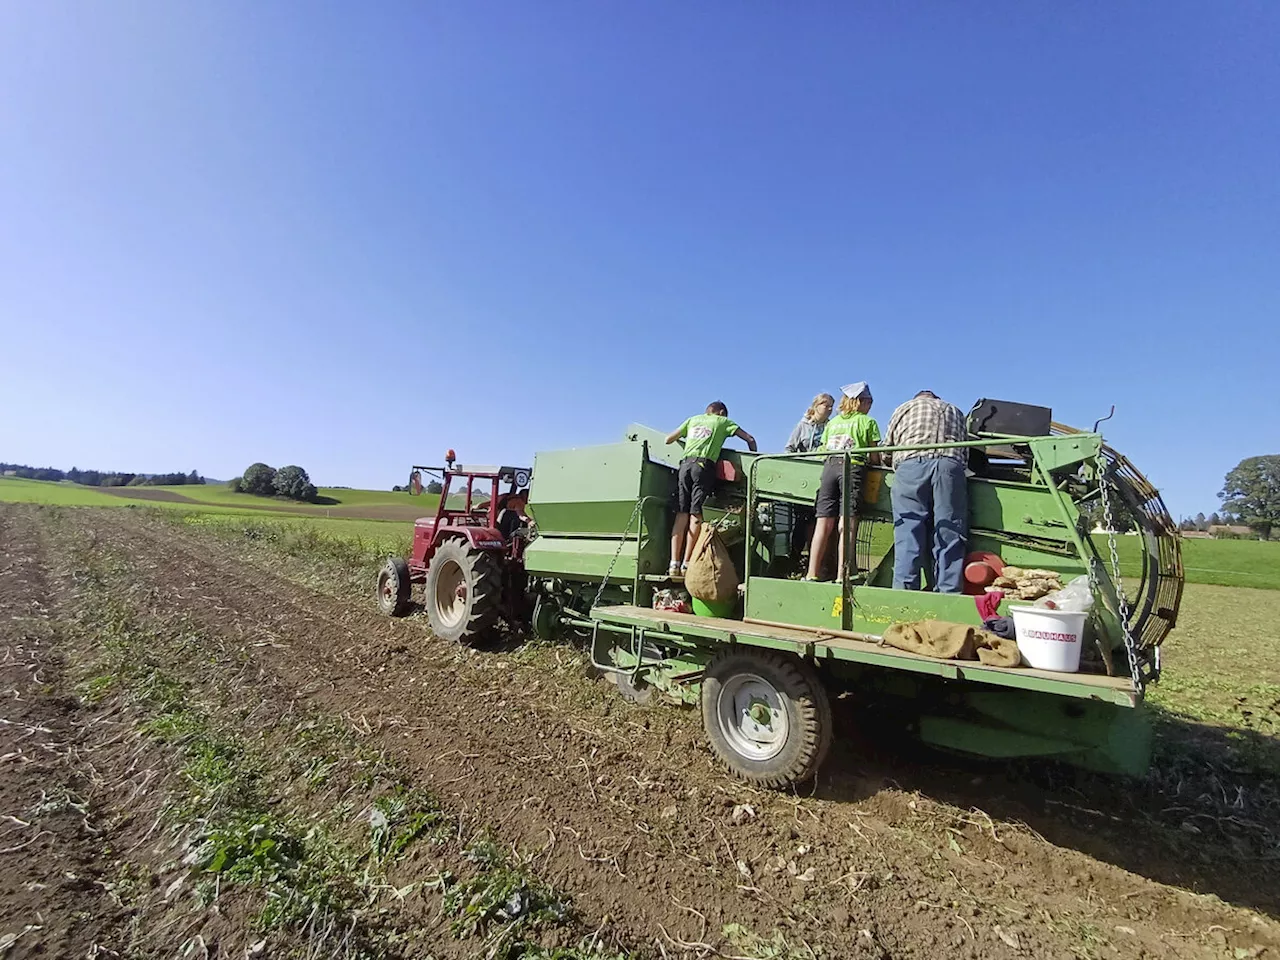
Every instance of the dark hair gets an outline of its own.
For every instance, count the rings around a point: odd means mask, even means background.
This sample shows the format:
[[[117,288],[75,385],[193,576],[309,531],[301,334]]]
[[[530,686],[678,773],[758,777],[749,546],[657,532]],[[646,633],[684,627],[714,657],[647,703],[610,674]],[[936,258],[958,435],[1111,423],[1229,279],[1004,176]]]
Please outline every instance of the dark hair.
[[[714,401],[707,406],[706,410],[706,414],[715,414],[721,416],[728,417],[728,412],[727,407],[722,401]]]
[[[938,399],[937,395],[933,392],[929,390],[921,390],[916,394],[916,398],[923,397],[927,397],[935,399]]]

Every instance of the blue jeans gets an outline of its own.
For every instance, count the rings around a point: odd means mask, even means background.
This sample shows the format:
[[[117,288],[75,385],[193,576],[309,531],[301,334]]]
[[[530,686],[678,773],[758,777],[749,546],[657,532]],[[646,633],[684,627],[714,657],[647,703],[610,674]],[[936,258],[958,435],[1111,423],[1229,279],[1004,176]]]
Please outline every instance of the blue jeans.
[[[895,465],[891,496],[894,519],[894,588],[920,590],[922,572],[932,539],[931,581],[938,593],[961,593],[963,586],[963,568],[968,530],[967,484],[964,465],[951,458],[912,458]]]

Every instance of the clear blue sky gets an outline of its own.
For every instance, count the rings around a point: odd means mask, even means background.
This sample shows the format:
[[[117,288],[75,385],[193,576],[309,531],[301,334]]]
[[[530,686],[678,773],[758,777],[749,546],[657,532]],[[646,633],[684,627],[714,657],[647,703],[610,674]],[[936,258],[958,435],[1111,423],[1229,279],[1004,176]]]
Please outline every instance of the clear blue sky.
[[[529,461],[536,449],[616,440],[632,420],[669,430],[715,397],[767,448],[778,449],[814,392],[869,379],[882,425],[897,404],[925,386],[965,408],[982,395],[1051,405],[1057,419],[1085,427],[1117,405],[1107,436],[1159,485],[1175,514],[1213,510],[1224,473],[1244,456],[1280,452],[1275,395],[1280,363],[1280,5],[1272,1],[1144,4],[914,3],[138,3],[5,3],[0,16],[0,461],[231,476],[254,460],[305,465],[317,483],[388,487],[451,445],[468,461]]]

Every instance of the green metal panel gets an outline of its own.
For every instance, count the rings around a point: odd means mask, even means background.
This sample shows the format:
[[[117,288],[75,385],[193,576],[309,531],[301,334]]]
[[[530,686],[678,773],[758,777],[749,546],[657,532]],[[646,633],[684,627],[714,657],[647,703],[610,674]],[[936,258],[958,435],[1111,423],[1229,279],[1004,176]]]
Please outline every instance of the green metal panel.
[[[646,443],[625,442],[614,444],[537,453],[528,509],[536,521],[538,534],[525,551],[526,570],[536,575],[598,580],[603,577],[625,531],[627,541],[619,555],[611,580],[631,580],[637,575],[659,574],[667,568],[669,545],[667,506],[675,478],[668,466],[649,460]],[[645,499],[637,514],[637,498]]]
[[[964,716],[921,716],[918,731],[925,742],[976,755],[996,757],[1057,756],[1077,765],[1104,772],[1140,775],[1148,768],[1152,746],[1152,730],[1147,710],[1125,709],[1111,703],[1048,697],[1020,690],[1000,691],[969,689],[962,700],[967,710]]]
[[[755,496],[807,505],[815,503],[825,458],[797,457],[760,459],[755,467]]]
[[[1072,542],[1071,528],[1076,520],[1073,511],[1065,515],[1056,490],[1041,485],[972,477],[968,483],[970,528],[1045,539],[1060,549]],[[824,459],[792,455],[761,457],[756,460],[754,496],[758,499],[775,499],[795,503],[811,504],[815,501]],[[857,507],[860,516],[891,522],[893,517],[891,494],[894,478],[893,471],[882,467],[868,467],[862,502]]]
[[[967,550],[994,553],[1001,557],[1005,565],[1028,568],[1050,569],[1058,572],[1063,576],[1064,582],[1087,572],[1087,567],[1073,548],[1069,554],[1045,549],[1036,549],[1023,540],[1014,542],[979,531],[971,531]],[[1067,549],[1067,545],[1063,542],[1060,549]]]
[[[763,577],[750,577],[747,585],[745,610],[748,618],[780,623],[842,630],[841,608],[841,587],[838,583],[775,579]]]
[[[834,582],[814,582],[752,577],[747,584],[746,613],[747,618],[786,624],[831,629],[845,629],[879,635],[892,623],[919,620],[938,620],[977,625],[981,622],[972,596],[904,591],[885,587],[859,586],[852,587],[852,614],[845,620],[841,586]]]
[[[540,534],[619,535],[626,526],[639,496],[653,495],[665,497],[671,493],[672,476],[669,470],[648,460],[645,444],[619,443],[538,453],[535,458],[534,472],[529,498],[529,509],[536,521]]]
[[[935,620],[980,626],[981,622],[973,597],[960,594],[940,594],[927,592],[899,590],[885,587],[865,586],[853,590],[853,611],[851,630],[879,635],[893,623],[922,620]]]
[[[1034,448],[1036,461],[1045,471],[1054,472],[1067,467],[1073,467],[1087,460],[1092,460],[1100,453],[1102,446],[1102,438],[1100,434],[1088,434],[1080,433],[1036,439]]]
[[[599,582],[605,575],[611,561],[618,554],[611,577],[615,581],[632,581],[637,573],[635,541],[630,537],[619,554],[617,539],[582,538],[555,536],[540,536],[528,545],[525,555],[525,568],[532,575],[584,580]],[[646,558],[653,569],[646,567],[640,573],[653,573],[665,569],[665,560],[659,560],[655,565],[651,555]]]

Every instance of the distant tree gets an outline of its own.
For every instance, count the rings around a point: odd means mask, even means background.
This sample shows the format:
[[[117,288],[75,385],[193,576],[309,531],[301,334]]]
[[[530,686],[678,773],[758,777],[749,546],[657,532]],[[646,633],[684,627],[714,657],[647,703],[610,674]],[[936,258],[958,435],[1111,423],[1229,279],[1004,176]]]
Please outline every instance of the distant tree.
[[[316,495],[316,488],[311,484],[308,474],[302,467],[295,465],[291,465],[280,468],[276,473],[273,482],[274,489],[277,494],[291,499],[305,501],[313,500]]]
[[[1215,526],[1222,525],[1223,521],[1218,513],[1214,512],[1209,516],[1208,520],[1209,526]]]
[[[390,492],[403,492],[404,488],[399,485],[393,485]]]
[[[70,482],[79,484],[81,481],[81,472],[74,466],[67,472],[66,477]]]
[[[443,492],[443,484],[439,481],[433,480],[428,482],[425,488],[425,492],[431,494],[439,494]]]
[[[139,486],[147,484],[148,479],[145,475],[139,474],[134,476],[132,480],[129,481],[128,486]]]
[[[190,484],[203,484],[204,480],[197,471],[193,469],[187,477],[186,483]]]
[[[226,486],[233,492],[238,493],[243,492],[243,483],[241,477],[235,477],[227,481]]]
[[[1202,511],[1195,516],[1195,529],[1199,531],[1203,531],[1207,530],[1208,524],[1207,518]]]
[[[1266,455],[1244,459],[1226,475],[1223,489],[1219,493],[1224,509],[1240,518],[1242,522],[1257,532],[1262,539],[1269,539],[1273,526],[1280,525],[1280,455]]]
[[[275,493],[274,481],[276,473],[275,469],[264,463],[258,462],[247,468],[242,476],[242,492],[264,496],[269,496]]]

